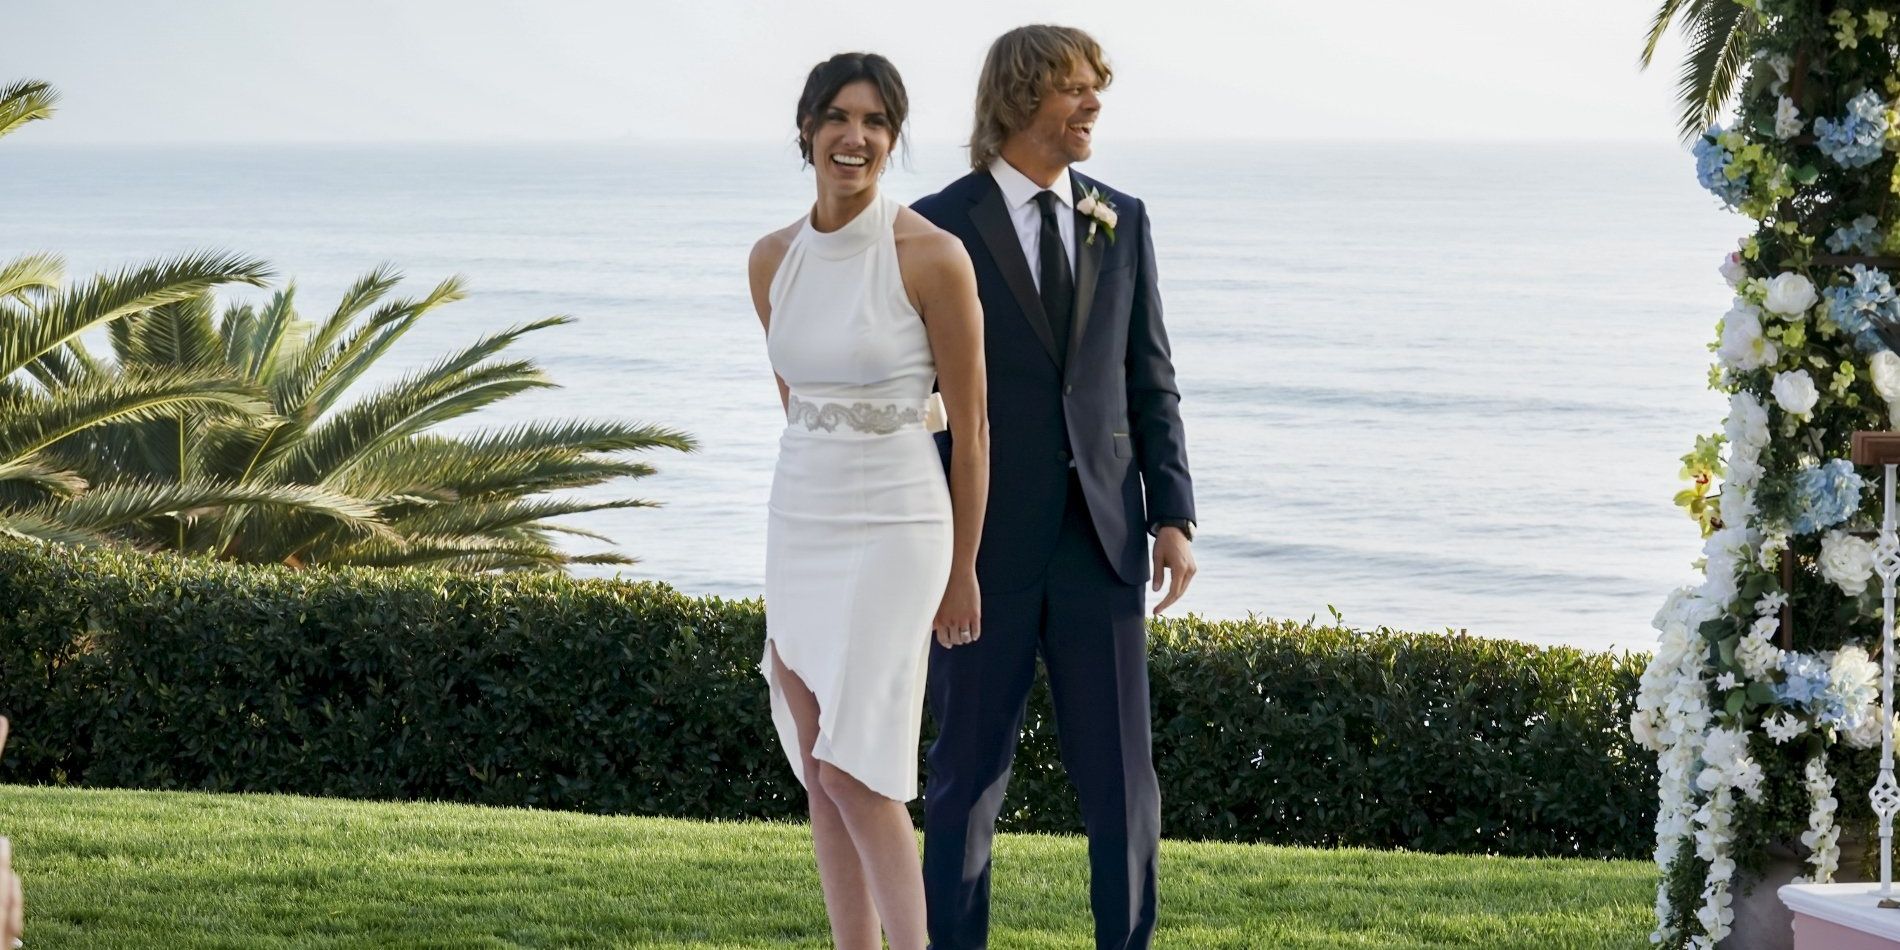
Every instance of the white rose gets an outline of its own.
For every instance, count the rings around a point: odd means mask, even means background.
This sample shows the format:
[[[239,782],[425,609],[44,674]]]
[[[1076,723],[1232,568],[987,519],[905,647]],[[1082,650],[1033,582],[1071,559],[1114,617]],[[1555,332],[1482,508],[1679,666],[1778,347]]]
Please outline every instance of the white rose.
[[[1737,287],[1747,275],[1747,270],[1740,252],[1731,252],[1724,259],[1720,269],[1721,275],[1731,288]]]
[[[1816,290],[1807,277],[1797,273],[1785,272],[1769,280],[1766,285],[1765,308],[1772,312],[1789,316],[1802,314],[1815,305],[1818,300]]]
[[[1890,350],[1882,349],[1873,355],[1870,360],[1872,383],[1877,393],[1888,402],[1900,401],[1900,355]]]
[[[1085,196],[1077,202],[1076,208],[1078,212],[1086,216],[1092,216],[1095,212],[1097,205],[1095,199],[1091,196]]]
[[[1818,401],[1818,392],[1809,373],[1805,369],[1775,374],[1771,390],[1776,402],[1782,410],[1792,415],[1804,418],[1808,416]]]
[[[1780,357],[1776,345],[1763,336],[1759,309],[1739,298],[1723,318],[1720,344],[1717,355],[1728,366],[1737,370],[1750,370],[1773,364]]]
[[[1866,587],[1873,574],[1874,544],[1839,529],[1829,531],[1823,538],[1818,564],[1824,577],[1848,594],[1858,594]]]
[[[1881,747],[1883,739],[1880,711],[1876,707],[1870,715],[1863,716],[1853,729],[1845,731],[1844,737],[1848,745],[1855,748],[1868,749]],[[1896,717],[1895,723],[1900,725],[1900,717]]]
[[[1118,216],[1113,210],[1103,205],[1100,210],[1098,216],[1107,227],[1112,228],[1116,227],[1118,222]]]
[[[1775,118],[1775,134],[1778,139],[1786,141],[1800,134],[1804,125],[1792,100],[1784,96],[1778,100]]]

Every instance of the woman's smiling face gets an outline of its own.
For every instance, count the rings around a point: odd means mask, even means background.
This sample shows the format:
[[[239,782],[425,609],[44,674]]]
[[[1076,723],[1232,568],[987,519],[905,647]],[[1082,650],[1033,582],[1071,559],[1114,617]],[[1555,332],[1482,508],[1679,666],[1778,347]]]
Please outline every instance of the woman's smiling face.
[[[828,104],[812,117],[811,156],[822,188],[828,186],[842,193],[851,193],[874,184],[895,146],[895,128],[875,84],[868,80],[859,80],[844,85]]]

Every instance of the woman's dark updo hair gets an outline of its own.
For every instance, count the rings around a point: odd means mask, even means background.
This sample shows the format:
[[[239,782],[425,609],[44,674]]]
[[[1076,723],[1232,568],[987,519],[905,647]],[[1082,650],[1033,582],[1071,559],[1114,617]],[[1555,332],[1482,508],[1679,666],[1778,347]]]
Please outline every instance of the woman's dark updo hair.
[[[812,130],[822,111],[828,107],[843,87],[857,81],[869,81],[875,86],[884,104],[884,110],[893,128],[893,144],[901,140],[908,110],[907,94],[899,73],[888,59],[876,53],[840,53],[814,67],[809,74],[797,106],[796,123],[800,153],[805,163],[812,164]]]

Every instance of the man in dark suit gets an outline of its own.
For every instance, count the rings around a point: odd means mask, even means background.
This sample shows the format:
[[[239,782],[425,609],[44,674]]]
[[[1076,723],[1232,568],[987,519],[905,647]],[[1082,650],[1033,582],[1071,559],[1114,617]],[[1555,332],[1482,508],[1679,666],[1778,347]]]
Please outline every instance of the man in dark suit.
[[[1155,926],[1160,806],[1152,759],[1143,581],[1170,579],[1157,613],[1182,596],[1195,570],[1190,544],[1195,517],[1178,393],[1161,311],[1149,223],[1142,202],[1069,170],[1089,155],[1100,93],[1112,77],[1098,44],[1079,29],[1030,25],[999,37],[983,64],[971,147],[973,172],[911,207],[964,241],[975,266],[984,313],[990,405],[992,491],[976,567],[983,595],[981,636],[965,644],[932,647],[928,701],[940,731],[927,759],[924,872],[934,950],[984,948],[988,940],[991,845],[1039,654],[1049,674],[1063,764],[1078,793],[1089,841],[1092,907],[1098,948],[1147,948]]]

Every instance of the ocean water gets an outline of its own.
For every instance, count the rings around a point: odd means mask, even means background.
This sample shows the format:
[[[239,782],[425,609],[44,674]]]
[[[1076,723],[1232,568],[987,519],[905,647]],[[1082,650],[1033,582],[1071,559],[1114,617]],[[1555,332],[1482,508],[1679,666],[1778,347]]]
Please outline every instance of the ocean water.
[[[1747,225],[1697,188],[1686,152],[1665,145],[1167,144],[1104,142],[1082,170],[1145,199],[1151,212],[1197,493],[1199,578],[1175,610],[1214,617],[1326,615],[1330,604],[1353,626],[1443,630],[1599,649],[1648,649],[1649,619],[1669,589],[1690,581],[1700,537],[1671,501],[1693,436],[1718,428],[1725,404],[1705,387],[1709,339],[1729,297],[1715,267]],[[781,416],[744,275],[749,244],[806,211],[813,187],[791,148],[766,145],[112,149],[33,145],[25,133],[0,146],[0,257],[36,249],[62,252],[75,276],[211,246],[262,256],[296,284],[302,313],[320,318],[352,279],[381,261],[400,266],[414,295],[453,273],[467,276],[473,296],[435,312],[385,361],[394,376],[491,330],[560,312],[580,322],[530,336],[513,351],[536,357],[563,388],[520,397],[482,415],[490,427],[549,417],[615,417],[678,426],[701,440],[698,453],[652,455],[659,475],[594,493],[659,501],[664,506],[575,518],[641,562],[597,573],[663,580],[687,592],[751,597],[762,591],[765,503]],[[936,189],[962,172],[960,149],[918,144],[884,186],[906,201]]]

